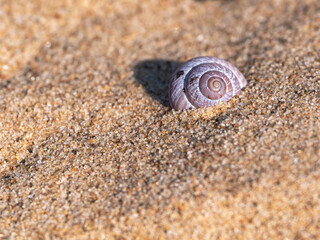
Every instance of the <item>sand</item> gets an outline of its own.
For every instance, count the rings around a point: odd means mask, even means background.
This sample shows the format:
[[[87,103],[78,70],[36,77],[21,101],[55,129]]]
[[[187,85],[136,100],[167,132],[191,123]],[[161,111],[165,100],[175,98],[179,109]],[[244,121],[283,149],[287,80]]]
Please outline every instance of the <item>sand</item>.
[[[235,0],[196,1],[190,0],[124,0],[112,1],[96,0],[22,1],[0,0],[0,239],[280,239],[320,239],[320,28],[320,2],[316,0],[273,0],[269,1]],[[167,93],[169,76],[179,64],[195,56],[215,56],[226,60],[238,67],[249,82],[242,93],[227,103],[211,108],[176,112],[170,108]]]

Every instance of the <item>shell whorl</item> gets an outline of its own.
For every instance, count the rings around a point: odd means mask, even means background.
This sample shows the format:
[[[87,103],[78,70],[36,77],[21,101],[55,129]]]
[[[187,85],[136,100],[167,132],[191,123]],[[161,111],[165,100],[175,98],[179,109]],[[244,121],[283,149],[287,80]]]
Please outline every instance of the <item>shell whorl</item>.
[[[185,109],[215,106],[222,101],[227,102],[234,96],[240,94],[241,90],[247,83],[246,79],[238,69],[226,61],[213,57],[198,57],[188,61],[180,66],[174,73],[169,84],[169,99],[171,107],[177,110],[181,110]]]

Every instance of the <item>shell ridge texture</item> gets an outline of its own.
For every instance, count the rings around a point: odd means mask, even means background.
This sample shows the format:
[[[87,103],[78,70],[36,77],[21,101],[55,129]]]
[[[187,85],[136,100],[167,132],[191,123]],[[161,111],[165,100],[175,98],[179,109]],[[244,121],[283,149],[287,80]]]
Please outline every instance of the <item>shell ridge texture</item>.
[[[177,110],[215,106],[220,102],[225,102],[230,100],[234,96],[240,94],[241,90],[247,83],[246,79],[238,69],[228,62],[215,57],[198,57],[188,61],[180,66],[173,74],[169,86],[169,99],[171,107]]]

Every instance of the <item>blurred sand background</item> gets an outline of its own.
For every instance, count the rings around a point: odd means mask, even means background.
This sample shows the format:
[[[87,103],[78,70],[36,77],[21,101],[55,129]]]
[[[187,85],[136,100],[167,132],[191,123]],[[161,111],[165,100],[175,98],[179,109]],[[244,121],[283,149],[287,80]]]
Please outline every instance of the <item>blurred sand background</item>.
[[[214,0],[210,1],[178,0],[91,0],[66,0],[48,1],[0,0],[0,239],[280,239],[320,239],[320,49],[320,0]],[[215,108],[175,112],[168,105],[167,88],[170,74],[182,62],[190,58],[203,55],[215,56],[229,61],[240,69],[249,82],[241,95]]]

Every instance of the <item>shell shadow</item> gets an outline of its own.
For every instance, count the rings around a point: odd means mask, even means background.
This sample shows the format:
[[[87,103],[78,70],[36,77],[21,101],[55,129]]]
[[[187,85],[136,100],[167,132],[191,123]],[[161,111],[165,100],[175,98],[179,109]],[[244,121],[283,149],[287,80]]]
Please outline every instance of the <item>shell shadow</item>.
[[[162,59],[154,59],[152,60],[145,60],[137,63],[134,67],[134,76],[137,83],[142,85],[144,89],[151,97],[159,102],[165,106],[169,106],[168,93],[168,87],[171,76],[175,70],[181,63],[181,62]]]

